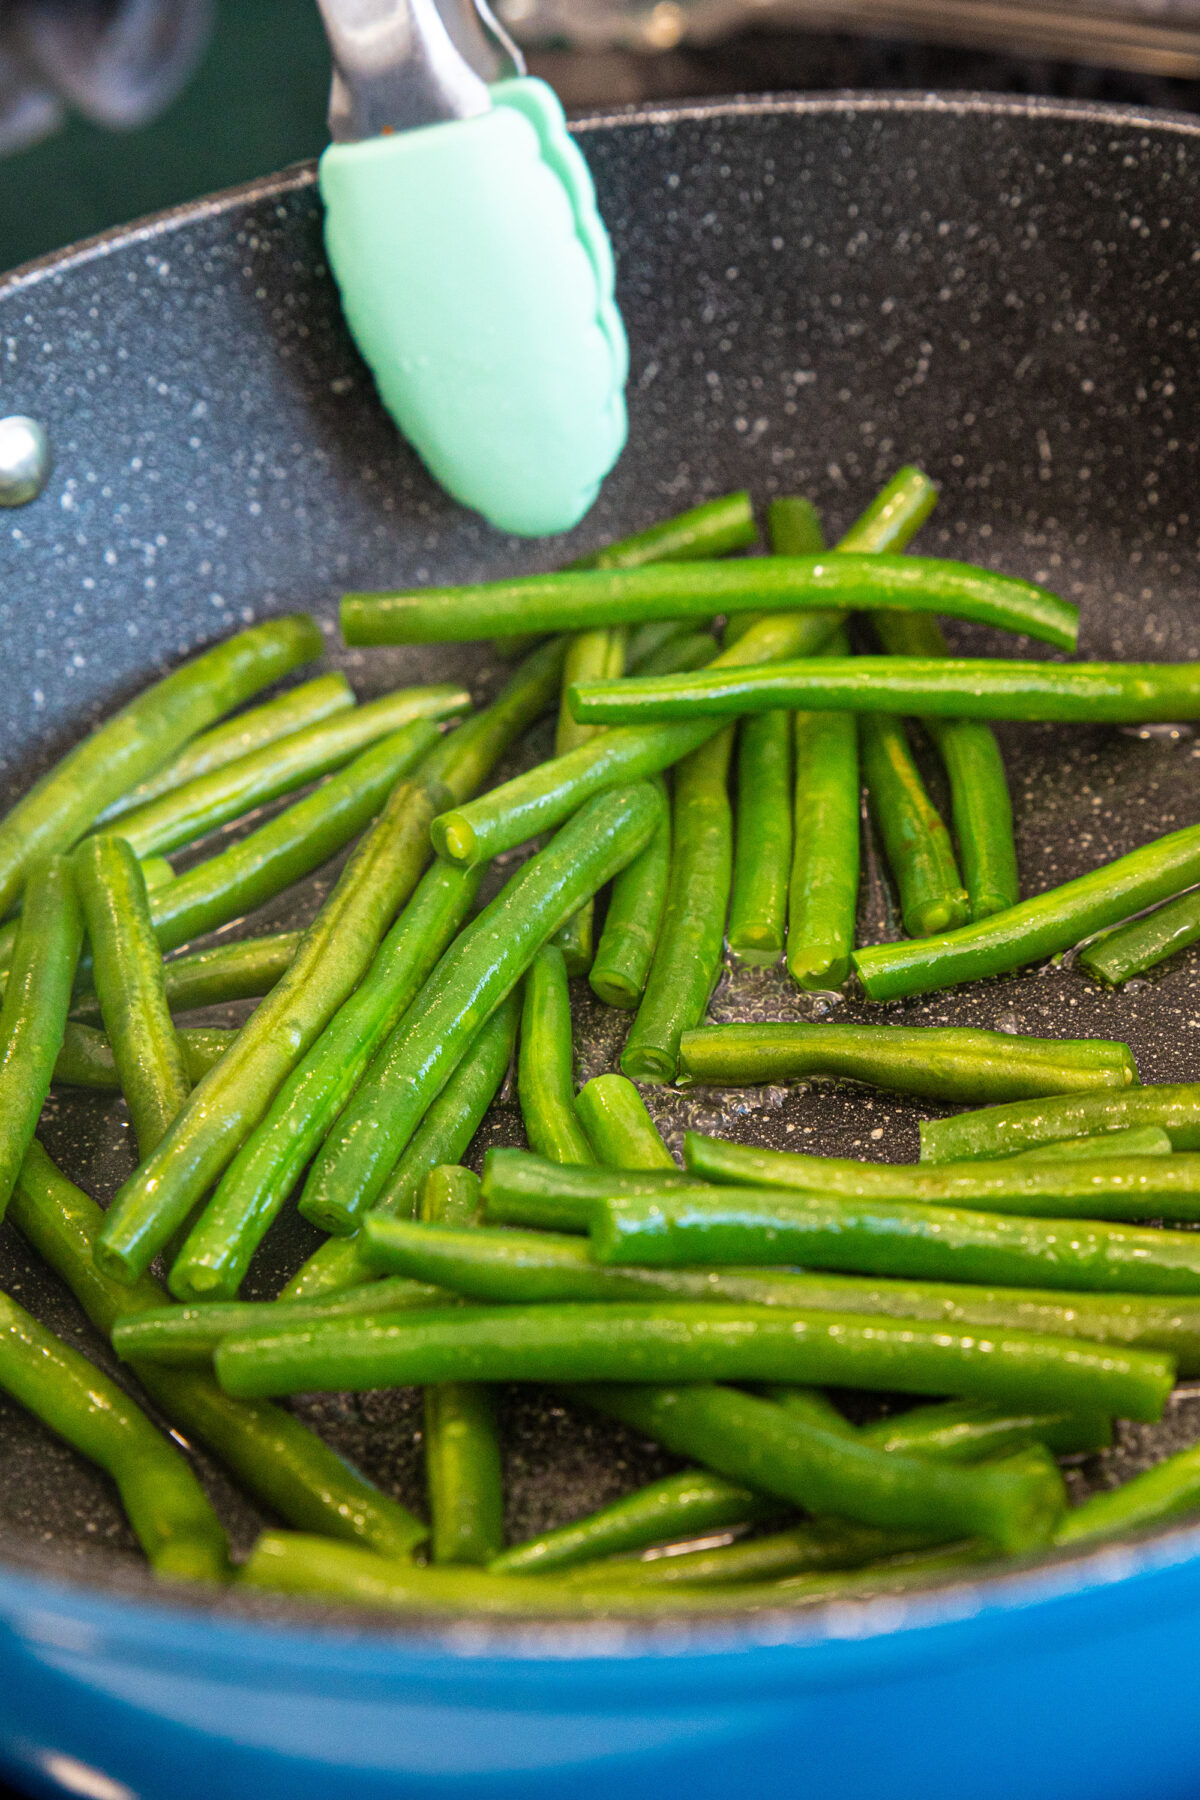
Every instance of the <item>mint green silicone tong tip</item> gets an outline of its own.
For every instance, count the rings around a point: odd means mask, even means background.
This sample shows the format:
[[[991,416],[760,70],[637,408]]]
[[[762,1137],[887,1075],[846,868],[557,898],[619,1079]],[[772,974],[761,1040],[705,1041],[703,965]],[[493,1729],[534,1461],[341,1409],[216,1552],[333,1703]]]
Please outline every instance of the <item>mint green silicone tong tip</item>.
[[[519,59],[483,5],[467,0],[319,0],[335,61],[329,120],[334,140],[319,162],[326,244],[347,320],[390,414],[442,486],[501,530],[531,537],[566,531],[585,514],[625,443],[628,346],[615,302],[613,257],[588,173],[552,89],[522,73]]]

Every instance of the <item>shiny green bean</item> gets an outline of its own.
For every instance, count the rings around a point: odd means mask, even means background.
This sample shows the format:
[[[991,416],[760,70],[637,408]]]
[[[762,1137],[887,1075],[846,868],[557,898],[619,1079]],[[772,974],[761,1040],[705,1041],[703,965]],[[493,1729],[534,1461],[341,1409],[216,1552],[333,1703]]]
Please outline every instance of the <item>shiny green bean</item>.
[[[1102,1133],[1098,1136],[1068,1139],[1016,1153],[1014,1160],[1049,1162],[1098,1157],[1144,1155],[1162,1156],[1173,1154],[1173,1147],[1168,1134],[1156,1125]]]
[[[443,1303],[448,1295],[432,1285],[396,1277],[375,1282],[310,1301],[296,1300],[209,1302],[191,1306],[172,1304],[117,1318],[112,1331],[113,1348],[123,1360],[175,1367],[207,1367],[221,1338],[279,1321],[281,1307],[289,1318],[300,1321],[378,1312],[381,1305],[390,1310]]]
[[[442,739],[427,759],[424,772],[430,782],[441,781],[455,804],[462,804],[481,786],[499,759],[552,704],[558,692],[569,640],[559,636],[537,647],[523,659],[490,705],[474,715]]]
[[[518,1096],[527,1138],[533,1151],[556,1163],[587,1164],[596,1160],[575,1110],[571,1016],[565,957],[558,943],[550,943],[537,952],[525,976],[518,1067]]]
[[[162,967],[167,1003],[173,1013],[183,1013],[248,998],[258,998],[269,992],[291,964],[303,934],[299,931],[289,931],[217,944],[170,958]],[[100,1009],[94,993],[78,994],[78,987],[71,1017],[90,1023],[100,1018]]]
[[[133,1371],[162,1414],[187,1435],[204,1442],[248,1492],[292,1526],[363,1544],[382,1555],[406,1556],[428,1533],[405,1508],[378,1491],[291,1413],[267,1403],[239,1403],[221,1392],[210,1372],[135,1364]],[[98,1268],[92,1251],[104,1216],[97,1204],[63,1176],[35,1139],[24,1162],[10,1205],[9,1219],[73,1293],[96,1329],[108,1337],[119,1315],[163,1306],[167,1296],[158,1283],[144,1275],[132,1289],[114,1281]]]
[[[70,849],[110,803],[162,767],[192,736],[296,666],[321,654],[324,640],[312,618],[296,614],[260,624],[203,653],[148,688],[81,741],[31,788],[0,823],[0,917],[11,909],[32,866],[50,854]]]
[[[448,1079],[480,1024],[516,985],[542,946],[576,909],[645,845],[661,813],[661,797],[647,784],[633,784],[600,796],[585,805],[548,845],[520,869],[444,955],[413,1005],[412,1021],[402,1020],[380,1049],[375,1064],[340,1117],[309,1174],[300,1204],[302,1214],[323,1229],[347,1234],[378,1195],[421,1118]]]
[[[671,858],[665,907],[646,986],[621,1057],[621,1069],[628,1077],[663,1083],[674,1078],[681,1033],[702,1020],[720,972],[732,869],[732,815],[727,786],[733,734],[723,731],[681,761],[675,772],[671,832]]]
[[[804,496],[782,496],[771,500],[768,509],[768,538],[772,552],[780,556],[800,556],[819,555],[827,549],[826,540],[819,515],[811,503]],[[727,618],[723,634],[723,647],[730,648],[763,615],[755,612],[733,613]],[[630,667],[630,673],[666,672],[635,669]]]
[[[575,559],[571,568],[630,568],[657,561],[680,561],[711,558],[754,544],[757,536],[750,496],[744,489],[704,502],[677,515],[671,516],[586,556]]]
[[[602,671],[604,676],[621,676],[625,670],[625,627],[579,632],[569,641],[563,673],[563,692],[575,680],[588,678]],[[558,932],[555,940],[566,958],[567,973],[572,976],[586,974],[591,965],[593,956],[594,900],[589,899]],[[562,699],[560,703],[554,746],[554,755],[562,755],[594,736],[596,728],[577,725]]]
[[[111,1044],[103,1033],[85,1024],[69,1022],[64,1029],[62,1047],[54,1066],[52,1083],[120,1093],[121,1087]],[[236,1030],[228,1028],[185,1028],[177,1032],[189,1081],[194,1087],[223,1056],[237,1036]]]
[[[789,892],[787,959],[789,972],[803,989],[821,991],[841,988],[849,974],[858,898],[860,854],[860,787],[857,719],[853,713],[797,712],[794,716],[794,843]],[[830,643],[833,654],[849,652],[843,631]]]
[[[712,1025],[685,1032],[680,1042],[678,1078],[682,1086],[749,1086],[822,1077],[849,1079],[934,1100],[962,1103],[1026,1099],[1043,1095],[1137,1086],[1137,1072],[1129,1047],[1116,1041],[1040,1039],[966,1027],[879,1026],[790,1023]]]
[[[1200,1446],[1193,1446],[1138,1474],[1119,1487],[1093,1494],[1061,1521],[1054,1540],[1057,1545],[1072,1545],[1115,1536],[1195,1512],[1200,1505]]]
[[[576,1095],[575,1106],[596,1158],[602,1165],[620,1169],[675,1169],[675,1164],[636,1088],[627,1078],[616,1074],[605,1074],[588,1081]]]
[[[1153,1125],[1165,1130],[1176,1150],[1200,1150],[1200,1082],[1139,1087],[1128,1091],[1073,1095],[987,1107],[948,1118],[920,1123],[921,1161],[931,1163],[1001,1157],[1067,1139]]]
[[[512,848],[563,820],[590,796],[620,781],[660,772],[716,734],[711,721],[685,725],[613,731],[500,786],[479,800],[446,813],[433,827],[434,848],[447,860],[471,863]],[[839,552],[875,553],[901,549],[909,542],[932,507],[936,493],[921,471],[905,467],[889,482],[839,544]],[[843,620],[842,613],[765,614],[739,641],[714,659],[713,668],[760,664],[818,650]]]
[[[695,1178],[686,1176],[671,1162],[640,1171],[603,1167],[556,1166],[547,1160],[519,1150],[502,1147],[489,1150],[484,1159],[482,1188],[487,1222],[548,1227],[552,1230],[586,1230],[596,1202],[612,1194],[658,1192],[664,1183],[695,1183]]]
[[[783,953],[792,855],[792,777],[791,762],[792,714],[774,711],[745,722],[738,732],[736,826],[728,931],[729,946],[738,960],[751,965],[775,964]]]
[[[671,852],[671,819],[662,776],[651,778],[665,800],[660,820],[644,850],[613,879],[604,925],[589,974],[589,984],[598,998],[610,1005],[629,1010],[636,1008],[644,991],[665,908]]]
[[[1073,1409],[1013,1408],[954,1400],[931,1405],[922,1405],[862,1427],[860,1437],[882,1449],[907,1454],[932,1456],[942,1460],[973,1462],[1003,1455],[1037,1441],[1059,1455],[1093,1452],[1112,1445],[1112,1422],[1106,1414],[1081,1412]]]
[[[897,887],[904,926],[911,937],[921,938],[965,924],[970,916],[969,902],[956,862],[949,833],[927,791],[914,760],[903,720],[867,714],[858,720],[858,735],[871,817]]]
[[[1088,974],[1110,986],[1117,986],[1154,966],[1200,939],[1200,890],[1193,890],[1180,896],[1146,916],[1129,921],[1084,947],[1078,955],[1078,963]]]
[[[187,1100],[192,1085],[167,1003],[161,951],[155,938],[141,866],[126,839],[102,833],[84,840],[72,855],[73,870],[91,950],[99,1006],[142,1161],[152,1153]]]
[[[13,963],[0,1009],[0,1213],[2,1217],[35,1132],[63,1044],[72,988],[83,937],[83,920],[69,858],[52,856],[26,867],[25,897],[14,948]]]
[[[126,1515],[156,1574],[175,1580],[222,1582],[230,1573],[226,1533],[186,1458],[115,1383],[89,1360],[64,1343],[6,1295],[0,1294],[0,1388],[112,1477]]]
[[[1070,948],[1073,944],[1200,879],[1200,826],[1190,826],[1160,838],[1093,871],[960,930],[921,941],[872,946],[855,952],[854,965],[868,999],[883,1000],[942,988],[1021,967]]]

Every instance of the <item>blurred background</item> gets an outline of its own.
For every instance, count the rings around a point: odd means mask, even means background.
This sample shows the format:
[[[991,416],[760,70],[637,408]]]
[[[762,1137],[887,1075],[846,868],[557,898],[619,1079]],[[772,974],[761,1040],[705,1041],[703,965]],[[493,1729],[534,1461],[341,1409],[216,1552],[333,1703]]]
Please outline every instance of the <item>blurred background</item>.
[[[314,0],[0,0],[0,270],[117,223],[315,155],[323,147],[330,63]],[[525,47],[532,70],[555,85],[568,109],[742,91],[934,88],[1100,98],[1150,107],[1200,111],[1200,0],[566,0],[500,0],[495,9]]]

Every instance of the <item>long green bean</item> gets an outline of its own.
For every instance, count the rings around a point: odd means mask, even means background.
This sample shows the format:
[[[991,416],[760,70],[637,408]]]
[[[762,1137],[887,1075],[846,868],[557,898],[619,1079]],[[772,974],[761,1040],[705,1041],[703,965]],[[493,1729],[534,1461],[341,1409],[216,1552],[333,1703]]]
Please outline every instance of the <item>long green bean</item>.
[[[675,771],[671,834],[671,858],[665,907],[646,986],[621,1057],[621,1070],[629,1077],[657,1083],[674,1078],[680,1035],[702,1018],[719,976],[732,872],[732,815],[727,786],[733,734],[724,731],[684,758]]]
[[[1016,1450],[1036,1441],[1059,1455],[1093,1452],[1111,1445],[1113,1435],[1111,1421],[1107,1414],[1080,1412],[1072,1409],[1014,1408],[954,1400],[937,1404],[919,1406],[860,1428],[862,1438],[882,1449],[955,1461],[976,1462]]]
[[[126,839],[102,833],[85,840],[72,855],[73,870],[91,948],[98,1001],[142,1161],[152,1153],[187,1100],[192,1084],[173,1024],[166,995],[161,952],[155,938],[141,866]]]
[[[606,1074],[594,1078],[583,1086],[576,1097],[575,1106],[597,1160],[605,1166],[622,1169],[675,1169],[675,1164],[636,1088],[627,1078],[616,1074]]]
[[[130,1523],[157,1575],[178,1580],[223,1581],[230,1573],[226,1535],[194,1472],[178,1448],[156,1428],[130,1398],[95,1365],[59,1339],[7,1296],[0,1294],[0,1387],[51,1429],[111,1475]]]
[[[341,608],[342,634],[350,645],[468,641],[519,628],[522,632],[575,631],[639,623],[647,619],[705,618],[744,610],[891,609],[930,611],[1021,632],[1069,652],[1076,644],[1078,609],[1042,587],[962,563],[879,554],[866,557],[847,549],[833,555],[771,556],[729,561],[652,562],[629,568],[519,576],[470,586],[344,595]]]
[[[478,1031],[448,1082],[429,1108],[391,1173],[369,1216],[412,1219],[423,1184],[432,1170],[465,1154],[486,1111],[508,1072],[519,1019],[519,1008],[515,991],[502,1003]],[[362,1232],[330,1239],[309,1258],[285,1289],[282,1298],[309,1298],[331,1293],[375,1277],[377,1271],[367,1265],[361,1256]]]
[[[804,496],[782,496],[771,500],[768,509],[768,539],[773,554],[781,556],[799,556],[818,555],[826,550],[827,545],[820,517],[812,503]],[[755,612],[731,613],[726,621],[723,636],[723,646],[728,649],[763,615]],[[635,669],[631,664],[629,673],[666,672]]]
[[[691,560],[716,557],[736,549],[751,546],[757,538],[750,496],[745,490],[738,490],[657,522],[642,530],[573,561],[571,568],[634,568],[650,562]]]
[[[354,693],[342,672],[333,672],[307,681],[262,704],[227,719],[193,739],[153,775],[128,790],[99,814],[95,823],[103,827],[170,791],[252,754],[263,747],[356,705]]]
[[[579,1520],[510,1547],[488,1565],[494,1573],[530,1574],[559,1570],[677,1539],[685,1539],[705,1532],[776,1516],[781,1511],[779,1503],[706,1470],[688,1469],[649,1484]]]
[[[562,671],[569,640],[560,636],[536,647],[514,671],[490,705],[468,719],[438,744],[427,760],[425,772],[430,782],[439,781],[446,787],[454,804],[462,804],[481,786],[501,756],[553,703],[560,689]]]
[[[111,1044],[103,1032],[82,1023],[68,1022],[64,1030],[62,1047],[54,1065],[52,1083],[120,1093],[121,1087]],[[185,1028],[177,1032],[189,1081],[194,1087],[224,1055],[237,1035],[236,1030],[227,1028]]]
[[[0,1218],[7,1205],[51,1085],[65,1033],[71,992],[83,936],[83,921],[69,858],[52,856],[27,868],[24,906],[19,920],[12,965],[0,1011]]]
[[[168,852],[193,842],[229,822],[344,765],[374,743],[418,719],[438,721],[470,709],[470,694],[452,683],[438,686],[402,689],[309,726],[286,739],[270,743],[237,762],[199,777],[122,816],[121,833],[139,857]]]
[[[774,711],[745,722],[738,732],[736,833],[728,932],[729,946],[739,961],[753,965],[773,964],[783,954],[792,853],[792,715]]]
[[[173,1013],[183,1013],[247,998],[259,998],[270,990],[291,964],[303,934],[297,930],[221,943],[173,957],[162,966],[167,1003]],[[94,992],[78,993],[78,982],[71,1018],[89,1023],[100,1019],[100,1009]]]
[[[921,1282],[758,1268],[687,1266],[672,1268],[597,1265],[583,1241],[545,1230],[479,1229],[471,1233],[419,1227],[408,1221],[376,1218],[364,1228],[363,1254],[380,1270],[395,1270],[410,1280],[434,1284],[473,1300],[502,1303],[655,1299],[704,1300],[917,1319],[960,1327],[1012,1328],[1055,1337],[1069,1337],[1163,1351],[1177,1359],[1180,1375],[1200,1375],[1200,1301],[1183,1295],[1150,1296],[1125,1292],[1091,1293],[925,1281]]]
[[[819,991],[841,988],[849,973],[858,898],[860,854],[860,787],[857,719],[853,713],[797,712],[794,716],[794,846],[789,892],[787,959],[789,972],[802,988]],[[849,653],[844,630],[831,641],[832,654]]]
[[[694,622],[688,619],[652,620],[627,628],[626,651],[626,672],[632,673],[638,670],[645,659],[656,656],[673,642],[694,635]]]
[[[236,1402],[222,1392],[209,1372],[133,1364],[138,1380],[164,1415],[185,1433],[196,1437],[215,1453],[245,1489],[291,1525],[366,1545],[384,1555],[405,1556],[427,1535],[424,1526],[396,1502],[382,1494],[291,1413],[267,1403]],[[108,1337],[117,1318],[136,1309],[162,1308],[167,1296],[157,1282],[144,1275],[132,1289],[114,1281],[97,1267],[92,1250],[104,1216],[97,1204],[63,1176],[35,1139],[26,1157],[10,1206],[9,1219],[69,1288],[97,1330]]]
[[[960,862],[974,920],[979,920],[1018,903],[1019,883],[1012,823],[1012,809],[1004,763],[995,734],[987,724],[977,720],[929,718],[922,721],[943,762],[950,785],[954,826]],[[938,658],[949,654],[941,628],[930,614],[878,613],[873,624],[885,651],[893,655]]]
[[[580,723],[626,725],[724,719],[783,707],[879,714],[1090,723],[1140,724],[1200,717],[1200,678],[1195,663],[1057,663],[994,659],[929,659],[861,656],[843,659],[829,657],[782,661],[769,668],[720,668],[669,676],[580,683],[568,690],[569,708]],[[900,559],[904,566],[917,567],[916,559]]]
[[[588,1226],[593,1253],[601,1262],[673,1266],[690,1263],[788,1265],[936,1281],[941,1278],[1086,1291],[1120,1291],[1177,1295],[1200,1293],[1200,1250],[1194,1233],[1115,1225],[1092,1219],[1039,1218],[917,1202],[736,1187],[701,1192],[684,1186],[655,1195],[614,1195],[596,1203]]]
[[[279,1321],[281,1307],[296,1321],[379,1312],[381,1305],[389,1310],[443,1303],[448,1295],[434,1286],[397,1277],[364,1285],[311,1301],[295,1300],[208,1302],[191,1306],[172,1304],[117,1318],[112,1331],[113,1347],[122,1359],[174,1367],[209,1366],[214,1350],[223,1337]]]
[[[1200,879],[1200,826],[1190,826],[1160,838],[1089,873],[960,930],[921,941],[872,946],[855,952],[854,964],[868,999],[881,1000],[939,989],[984,976],[1003,973],[1053,955]]]
[[[500,1447],[492,1390],[486,1384],[451,1382],[424,1388],[425,1464],[431,1523],[431,1555],[434,1563],[489,1564],[503,1547],[503,1491]],[[435,1169],[421,1188],[421,1219],[428,1224],[471,1225],[475,1217],[478,1183],[462,1185],[434,1181]]]
[[[1086,972],[1107,985],[1116,986],[1154,966],[1200,939],[1200,890],[1193,890],[1180,896],[1146,916],[1117,927],[1081,950],[1077,960]]]
[[[446,952],[414,1003],[412,1022],[403,1020],[381,1047],[374,1066],[342,1114],[310,1172],[300,1204],[302,1214],[326,1230],[348,1233],[375,1199],[420,1120],[451,1074],[482,1021],[517,984],[541,947],[575,910],[645,845],[660,816],[661,798],[650,785],[637,783],[598,797],[583,807],[543,850],[523,866]]]
[[[846,1386],[1066,1407],[1144,1420],[1158,1419],[1171,1389],[1174,1363],[1164,1354],[1011,1331],[982,1334],[909,1320],[894,1323],[863,1316],[717,1304],[661,1301],[432,1308],[290,1326],[283,1311],[276,1326],[221,1340],[213,1363],[222,1386],[235,1395],[253,1397],[311,1391],[347,1391],[450,1380],[527,1381],[758,1381]]]
[[[660,821],[644,850],[613,879],[604,925],[589,974],[591,990],[607,1004],[629,1010],[637,1007],[644,991],[665,908],[671,851],[670,811],[662,776],[651,777],[665,800]]]
[[[1085,1159],[1096,1157],[1145,1155],[1160,1156],[1173,1154],[1173,1147],[1168,1134],[1156,1125],[1102,1133],[1098,1136],[1074,1138],[1016,1153],[1014,1160],[1048,1162]]]
[[[569,642],[563,672],[563,689],[578,679],[586,679],[602,671],[604,676],[619,676],[624,673],[626,635],[623,627],[577,633]],[[588,900],[560,930],[555,940],[565,954],[568,975],[587,974],[593,958],[594,900]],[[567,709],[564,698],[560,703],[554,746],[555,755],[564,754],[595,735],[596,728],[577,725]]]
[[[1053,1539],[1057,1545],[1071,1545],[1122,1534],[1194,1512],[1200,1504],[1200,1447],[1194,1446],[1168,1458],[1116,1488],[1094,1494],[1063,1518]]]
[[[587,1164],[596,1160],[575,1112],[571,1015],[564,954],[557,943],[547,944],[536,954],[525,977],[518,1068],[518,1095],[527,1137],[534,1151],[556,1163]]]
[[[684,1033],[679,1048],[679,1080],[682,1085],[746,1086],[823,1077],[850,1079],[935,1100],[954,1102],[1020,1100],[1051,1094],[1137,1086],[1137,1070],[1127,1045],[1115,1041],[1040,1039],[966,1027],[925,1027],[841,1025],[822,1023],[708,1025]]]
[[[1001,1157],[1075,1137],[1149,1126],[1165,1129],[1176,1150],[1200,1150],[1200,1082],[1141,1087],[1122,1093],[1081,1094],[988,1107],[944,1119],[921,1122],[921,1161],[931,1163]]]
[[[926,937],[966,923],[970,915],[969,901],[956,863],[949,832],[928,793],[915,762],[902,720],[866,714],[858,720],[858,733],[871,817],[896,884],[905,928],[911,937]]]
[[[419,761],[437,730],[426,721],[417,721],[379,742],[312,792],[224,851],[201,862],[151,895],[151,916],[163,951],[174,949],[254,909],[325,864],[367,826],[384,805],[397,781]]]
[[[434,823],[433,838],[438,854],[452,861],[472,862],[497,855],[562,821],[589,797],[617,782],[660,772],[716,734],[710,720],[685,725],[612,731],[499,787],[468,806],[459,806]],[[876,553],[901,549],[909,542],[933,505],[935,494],[930,482],[918,469],[904,468],[888,483],[838,545],[840,552]],[[815,614],[766,614],[737,642],[714,659],[713,668],[761,664],[818,650],[845,616],[833,611]]]
[[[480,871],[463,871],[440,865],[427,871],[409,902],[381,944],[367,972],[276,1091],[269,1106],[225,1170],[210,1204],[208,1229],[219,1260],[222,1290],[236,1291],[267,1228],[285,1204],[314,1153],[369,1067],[372,1055],[408,1008],[466,917],[478,888]],[[415,784],[408,805],[417,861],[425,856],[421,832],[438,807],[437,793]]]
[[[727,1586],[776,1581],[795,1575],[856,1569],[902,1553],[947,1543],[945,1529],[909,1530],[856,1523],[839,1519],[818,1519],[772,1533],[716,1547],[677,1550],[648,1559],[619,1558],[602,1562],[589,1562],[571,1570],[567,1578],[573,1587],[601,1591],[615,1583],[650,1593],[702,1584]]]
[[[247,1022],[224,1059],[199,1085],[161,1145],[122,1187],[108,1212],[97,1248],[106,1271],[126,1281],[141,1273],[224,1169],[267,1110],[280,1085],[363,975],[393,914],[414,887],[426,859],[430,800],[423,784],[397,783],[376,824],[362,841],[306,935],[289,970]],[[171,1273],[177,1298],[230,1297],[225,1271],[237,1254],[227,1235],[214,1230],[206,1212],[194,1227]],[[422,721],[403,732],[433,729]]]
[[[111,802],[158,769],[195,734],[293,668],[321,654],[324,642],[316,624],[304,614],[269,621],[201,654],[143,692],[72,749],[17,802],[0,825],[0,917],[11,908],[32,865],[52,853],[69,849]]]
[[[612,1194],[658,1192],[664,1184],[696,1184],[696,1178],[684,1175],[673,1163],[637,1170],[600,1167],[558,1166],[527,1152],[503,1147],[489,1150],[484,1159],[482,1189],[487,1222],[542,1226],[554,1230],[587,1230],[596,1203]]]
[[[943,1538],[980,1536],[1011,1551],[1046,1542],[1064,1510],[1061,1483],[1039,1470],[966,1467],[881,1451],[856,1435],[823,1429],[766,1400],[727,1387],[698,1383],[689,1387],[592,1384],[572,1389],[575,1397],[725,1476],[813,1511],[872,1525],[941,1533]]]

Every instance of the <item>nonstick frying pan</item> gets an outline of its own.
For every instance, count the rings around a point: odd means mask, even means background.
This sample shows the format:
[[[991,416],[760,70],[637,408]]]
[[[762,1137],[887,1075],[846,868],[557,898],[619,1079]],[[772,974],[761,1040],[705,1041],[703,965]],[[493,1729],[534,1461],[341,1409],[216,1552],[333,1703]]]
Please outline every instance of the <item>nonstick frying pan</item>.
[[[309,607],[330,625],[332,654],[366,693],[420,675],[466,673],[485,694],[499,669],[476,649],[344,653],[331,637],[341,589],[480,577],[549,563],[731,487],[811,494],[836,528],[902,460],[920,461],[944,487],[922,546],[1044,580],[1082,603],[1085,654],[1187,659],[1197,643],[1197,296],[1200,291],[1200,129],[1190,120],[1050,102],[853,98],[735,102],[617,114],[579,128],[616,244],[633,353],[630,448],[574,540],[537,547],[499,537],[440,495],[386,421],[343,327],[323,259],[313,170],[298,168],[38,263],[0,283],[3,402],[48,426],[58,457],[50,488],[3,524],[3,779],[14,794],[96,716],[188,650],[270,612]],[[255,1597],[180,1598],[149,1581],[104,1480],[13,1406],[0,1416],[0,1759],[38,1790],[99,1796],[345,1796],[780,1795],[1171,1800],[1200,1786],[1200,1530],[1189,1528],[900,1601],[739,1622],[510,1627],[352,1618]],[[1026,886],[1049,886],[1198,815],[1200,746],[1187,729],[1134,733],[1033,727],[1006,732]],[[892,1008],[889,1018],[1129,1038],[1146,1081],[1200,1077],[1197,957],[1187,954],[1151,980],[1105,995],[1067,964]],[[505,1410],[511,1533],[521,1535],[581,1512],[671,1466],[654,1448],[516,1391]],[[701,1121],[753,1140],[868,1156],[911,1157],[919,1108],[860,1090],[650,1096],[668,1136]],[[393,1492],[420,1503],[416,1404],[401,1393],[301,1403],[331,1441]],[[122,1109],[102,1096],[53,1099],[45,1141],[73,1175],[105,1200],[131,1165]],[[5,1227],[0,1278],[26,1305],[104,1360],[70,1298]],[[1071,1479],[1106,1484],[1200,1435],[1200,1404],[1181,1393],[1164,1426],[1136,1431]],[[713,1016],[792,1016],[813,1008],[771,970],[725,978]],[[579,997],[581,1073],[612,1066],[626,1021]],[[265,1246],[256,1291],[269,1292],[309,1246],[287,1220]],[[248,1544],[260,1521],[219,1472],[203,1465],[237,1543]],[[875,936],[892,929],[885,889],[869,868],[865,915]],[[476,1144],[520,1139],[515,1106],[501,1100]],[[326,879],[269,916],[302,917]]]

